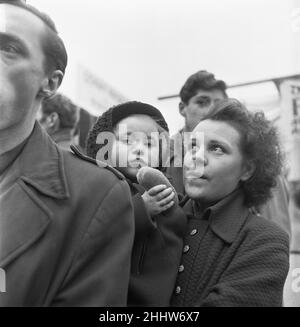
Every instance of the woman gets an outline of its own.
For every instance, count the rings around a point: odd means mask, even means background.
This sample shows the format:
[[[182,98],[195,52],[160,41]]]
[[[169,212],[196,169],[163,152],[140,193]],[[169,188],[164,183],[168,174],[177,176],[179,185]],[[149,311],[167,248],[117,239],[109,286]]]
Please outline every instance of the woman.
[[[188,216],[188,225],[183,250],[182,259],[172,302],[176,306],[282,306],[283,285],[289,269],[289,244],[288,235],[278,226],[260,216],[255,215],[251,207],[258,207],[270,198],[271,190],[276,184],[275,180],[281,170],[282,161],[276,131],[264,117],[263,113],[251,114],[239,101],[231,99],[218,103],[207,117],[195,129],[192,134],[191,147],[187,151],[184,162],[185,189],[189,198],[183,207]]]

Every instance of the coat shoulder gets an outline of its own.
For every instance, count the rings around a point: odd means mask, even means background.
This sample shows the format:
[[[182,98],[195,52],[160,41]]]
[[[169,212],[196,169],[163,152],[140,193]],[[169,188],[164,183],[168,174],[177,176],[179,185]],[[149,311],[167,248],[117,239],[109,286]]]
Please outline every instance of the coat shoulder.
[[[114,168],[104,164],[102,165],[97,161],[82,154],[79,150],[70,152],[61,150],[62,156],[62,162],[61,164],[63,168],[62,176],[64,176],[66,184],[68,185],[69,189],[77,194],[83,194],[83,193],[91,195],[98,194],[94,201],[103,197],[117,184],[126,184],[130,194],[130,190],[124,176]]]
[[[267,219],[262,216],[257,215],[253,214],[250,214],[245,225],[245,230],[254,238],[258,235],[264,235],[265,237],[266,238],[274,240],[284,244],[287,245],[289,244],[289,235],[284,229],[274,222]]]
[[[86,163],[89,163],[92,170],[96,168],[102,168],[112,173],[120,180],[125,180],[125,176],[120,172],[116,169],[106,163],[92,158],[84,154],[77,148],[73,145],[71,145],[71,149],[73,154],[75,158],[77,158]]]

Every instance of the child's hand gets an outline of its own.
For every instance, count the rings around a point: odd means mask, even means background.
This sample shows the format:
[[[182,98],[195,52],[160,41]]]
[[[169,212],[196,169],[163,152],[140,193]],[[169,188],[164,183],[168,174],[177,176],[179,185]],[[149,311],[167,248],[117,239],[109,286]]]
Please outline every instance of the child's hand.
[[[156,185],[147,191],[146,190],[142,196],[143,199],[147,210],[151,217],[156,215],[170,208],[174,205],[174,201],[171,200],[174,198],[175,194],[172,189],[173,188],[167,188],[167,186],[162,184],[160,185]]]

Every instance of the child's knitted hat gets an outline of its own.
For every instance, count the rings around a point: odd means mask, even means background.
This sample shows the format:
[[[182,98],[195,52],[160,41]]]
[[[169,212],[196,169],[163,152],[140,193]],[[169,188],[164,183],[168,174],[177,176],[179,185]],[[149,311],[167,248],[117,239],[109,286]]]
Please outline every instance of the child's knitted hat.
[[[157,124],[164,130],[167,132],[169,132],[168,126],[163,116],[160,111],[156,108],[148,104],[140,102],[134,101],[123,103],[116,106],[112,107],[101,115],[96,122],[90,131],[87,140],[86,147],[87,155],[95,159],[99,150],[103,145],[96,143],[97,138],[99,133],[104,132],[112,132],[117,124],[119,122],[123,119],[128,117],[128,116],[140,114],[149,116],[154,119]]]

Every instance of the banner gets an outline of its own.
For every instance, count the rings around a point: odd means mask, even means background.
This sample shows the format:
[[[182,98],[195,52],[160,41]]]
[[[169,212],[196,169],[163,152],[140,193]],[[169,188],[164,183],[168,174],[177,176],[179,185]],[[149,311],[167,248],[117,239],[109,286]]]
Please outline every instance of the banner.
[[[291,182],[300,180],[300,80],[287,80],[282,82],[280,86],[281,100],[281,112],[280,117],[278,121],[278,125],[280,132],[283,146],[287,156],[286,159],[288,167],[288,180]]]
[[[78,65],[77,82],[76,103],[81,107],[93,114],[93,115],[98,116],[108,109],[110,107],[117,104],[128,101],[128,99],[105,82],[89,70],[81,65]]]

